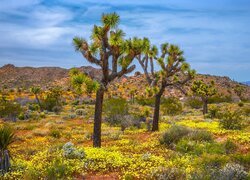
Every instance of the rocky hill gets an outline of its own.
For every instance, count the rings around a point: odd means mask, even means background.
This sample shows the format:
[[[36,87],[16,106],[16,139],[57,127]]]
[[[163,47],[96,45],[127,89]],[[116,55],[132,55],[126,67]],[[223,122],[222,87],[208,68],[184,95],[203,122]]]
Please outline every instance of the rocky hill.
[[[16,67],[12,64],[8,64],[0,68],[0,89],[4,86],[10,88],[23,87],[28,88],[32,86],[40,86],[44,88],[49,87],[53,85],[59,85],[65,88],[69,88],[69,81],[68,77],[69,69],[66,69],[58,67],[41,67],[37,68],[31,67]],[[110,90],[117,93],[121,96],[129,97],[129,93],[131,89],[136,89],[139,94],[143,95],[144,91],[143,90],[147,85],[146,81],[143,74],[137,72],[132,76],[125,76],[117,80],[111,85]],[[239,84],[245,87],[244,97],[250,99],[250,87],[246,85],[233,81],[229,77],[224,77],[208,75],[197,75],[195,79],[201,79],[207,82],[214,81],[217,87],[219,94],[224,95],[229,95],[236,99],[238,98],[234,91],[234,87]],[[87,74],[92,77],[101,78],[101,73],[99,69],[96,69],[90,66],[84,66],[79,68],[83,72]],[[165,96],[173,95],[178,97],[182,97],[183,95],[180,91],[170,87],[165,91]],[[185,88],[188,92],[191,82]]]
[[[58,67],[41,67],[37,68],[31,67],[15,67],[15,66],[11,64],[7,64],[0,68],[0,89],[4,86],[9,87],[7,88],[22,87],[28,88],[32,86],[37,86],[46,87],[56,83],[61,84],[63,85],[64,80],[68,78],[69,70],[70,69],[66,69]],[[101,75],[98,69],[96,69],[90,66],[86,66],[84,67],[80,67],[79,69],[92,77],[96,74],[98,78]]]

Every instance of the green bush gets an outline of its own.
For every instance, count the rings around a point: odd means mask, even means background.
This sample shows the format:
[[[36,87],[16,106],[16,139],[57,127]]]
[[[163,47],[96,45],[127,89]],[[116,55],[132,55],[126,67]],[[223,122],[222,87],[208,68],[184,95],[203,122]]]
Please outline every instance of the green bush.
[[[186,179],[186,175],[185,172],[180,169],[173,167],[171,168],[159,168],[152,172],[152,173],[149,177],[149,179],[153,179],[166,180],[184,180]]]
[[[238,163],[242,165],[248,169],[250,169],[250,152],[246,153],[248,154],[236,154],[232,155],[232,157],[234,161],[234,162]]]
[[[228,102],[228,103],[232,102],[232,97],[230,95],[226,96],[220,95],[216,95],[214,96],[213,96],[209,98],[208,99],[208,103],[210,104],[215,103],[219,103]]]
[[[213,141],[213,137],[211,133],[205,130],[195,130],[191,132],[188,137],[190,140],[202,142],[202,141],[205,142],[211,142]]]
[[[215,105],[211,105],[208,110],[208,117],[213,119],[216,118],[220,118],[220,108]]]
[[[28,105],[28,109],[32,111],[38,111],[40,108],[38,104],[34,103],[35,104],[30,104]]]
[[[50,180],[62,179],[66,179],[66,177],[70,175],[69,172],[70,172],[69,167],[62,161],[64,160],[59,159],[55,159],[50,166],[48,166],[46,170],[47,174],[47,179]]]
[[[187,153],[191,154],[198,155],[205,153],[214,154],[223,154],[224,152],[224,147],[217,143],[211,143],[203,142],[203,143],[195,141],[192,141],[187,138],[182,138],[176,145],[176,150],[182,153]]]
[[[177,115],[182,113],[182,105],[180,101],[176,98],[166,98],[168,99],[164,99],[162,102],[161,107],[164,114],[173,116],[176,115]]]
[[[61,132],[57,129],[51,129],[49,133],[49,135],[55,138],[60,138],[61,136]]]
[[[229,160],[229,158],[225,156],[218,154],[204,154],[199,158],[198,158],[196,163],[197,163],[198,166],[203,168],[204,169],[218,169],[224,166]]]
[[[145,106],[146,105],[150,106],[154,106],[155,100],[155,98],[153,97],[148,98],[144,97],[136,97],[136,102],[140,105]]]
[[[197,109],[201,108],[203,105],[203,103],[200,99],[192,97],[189,97],[185,103],[185,105],[186,105],[192,108]]]
[[[173,145],[173,143],[177,143],[179,141],[184,137],[188,135],[191,131],[189,128],[183,126],[179,126],[173,125],[175,126],[170,127],[167,131],[163,133],[162,137],[160,139],[160,143],[163,144],[167,146]]]
[[[62,107],[60,106],[54,106],[52,109],[52,110],[55,114],[59,114],[62,110]]]
[[[78,109],[75,111],[76,115],[81,116],[83,116],[87,114],[85,110],[83,109]]]
[[[6,118],[13,121],[16,121],[17,116],[22,112],[22,110],[21,105],[17,103],[12,101],[8,101],[0,100],[0,118],[3,117],[1,118]]]
[[[235,111],[234,112],[230,111],[227,111],[221,114],[221,120],[219,122],[220,126],[225,129],[232,130],[239,130],[243,128],[243,119],[239,112]]]
[[[60,107],[62,106],[62,102],[61,98],[62,92],[60,88],[56,87],[57,88],[50,89],[50,91],[46,93],[42,102],[42,107],[43,105],[44,109],[52,112],[54,107],[56,106]]]
[[[223,143],[225,150],[225,152],[228,154],[233,153],[237,150],[237,146],[233,141],[229,140],[228,139],[225,143],[224,141],[224,145]]]
[[[123,118],[123,116],[127,115],[128,113],[128,104],[126,100],[121,98],[113,98],[106,100],[104,104],[104,111],[106,114],[106,122],[107,122],[111,125],[120,125]]]
[[[239,107],[243,107],[244,105],[244,103],[243,102],[239,102],[238,105]]]
[[[195,141],[191,141],[188,139],[181,139],[176,145],[176,149],[178,152],[185,153],[197,154],[201,154],[202,152],[202,150],[197,146],[199,146]]]

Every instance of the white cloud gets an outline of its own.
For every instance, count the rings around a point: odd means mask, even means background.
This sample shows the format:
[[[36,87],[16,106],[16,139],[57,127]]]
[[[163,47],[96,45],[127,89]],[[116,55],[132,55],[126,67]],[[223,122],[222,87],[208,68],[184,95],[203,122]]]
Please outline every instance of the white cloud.
[[[37,5],[42,1],[40,0],[1,0],[0,13],[1,11],[3,12],[7,12],[15,10],[22,8],[33,7],[31,6]]]

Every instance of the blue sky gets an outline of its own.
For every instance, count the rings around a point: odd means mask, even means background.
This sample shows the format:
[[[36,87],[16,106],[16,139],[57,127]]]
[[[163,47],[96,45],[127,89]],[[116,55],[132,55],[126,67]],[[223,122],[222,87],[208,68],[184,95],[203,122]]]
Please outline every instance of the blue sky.
[[[99,23],[99,20],[102,13],[111,12],[117,12],[121,17],[121,22],[119,27],[126,32],[126,37],[130,37],[137,36],[150,38],[154,44],[159,45],[164,42],[174,43],[178,45],[184,50],[187,61],[200,73],[227,76],[235,80],[242,81],[250,80],[250,0],[213,0],[206,1],[198,0],[159,0],[155,1],[139,0],[128,0],[124,1],[120,0],[1,0],[0,5],[0,66],[10,63],[20,66],[57,66],[69,68],[75,66],[81,66],[88,65],[81,55],[75,52],[72,45],[72,39],[76,34],[89,39],[93,24]]]

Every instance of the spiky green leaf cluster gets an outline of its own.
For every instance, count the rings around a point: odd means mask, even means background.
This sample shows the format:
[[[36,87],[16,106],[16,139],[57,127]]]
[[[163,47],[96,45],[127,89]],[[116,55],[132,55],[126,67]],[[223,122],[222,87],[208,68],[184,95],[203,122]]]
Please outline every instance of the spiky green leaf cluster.
[[[84,90],[89,94],[93,92],[98,90],[99,86],[99,83],[97,81],[93,80],[86,75],[82,73],[77,73],[79,74],[72,75],[71,78],[71,82],[73,87],[78,94],[84,93],[83,92]]]
[[[0,150],[2,153],[5,149],[6,151],[8,147],[14,140],[14,132],[12,128],[10,126],[6,125],[2,125],[0,128]]]
[[[115,13],[103,14],[102,17],[102,22],[104,27],[112,28],[116,28],[118,25],[120,21],[120,18],[118,14],[114,12]]]
[[[216,90],[214,84],[212,83],[204,83],[206,82],[199,80],[197,80],[193,82],[191,89],[194,93],[202,97],[207,97],[212,96],[216,94]]]

